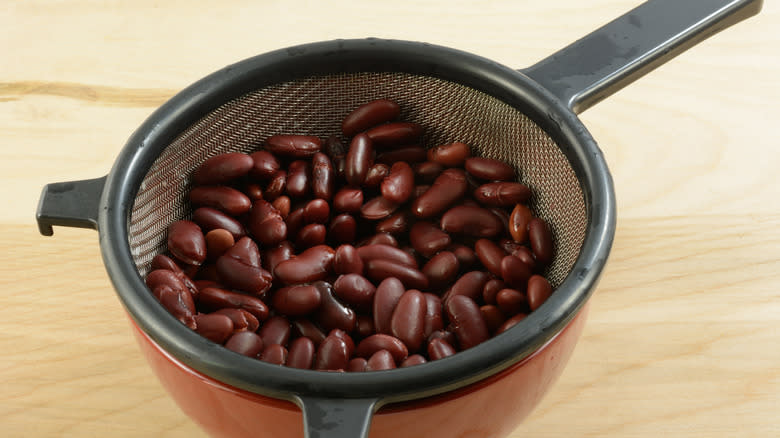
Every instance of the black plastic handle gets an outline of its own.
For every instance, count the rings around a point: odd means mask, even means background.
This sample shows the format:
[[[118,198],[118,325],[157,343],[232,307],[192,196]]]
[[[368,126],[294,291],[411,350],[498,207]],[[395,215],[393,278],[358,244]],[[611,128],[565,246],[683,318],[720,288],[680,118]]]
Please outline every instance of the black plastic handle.
[[[298,402],[303,412],[304,438],[368,438],[372,415],[378,408],[378,399],[329,399],[313,397],[299,397]]]
[[[53,236],[53,225],[83,228],[97,229],[100,199],[107,176],[98,178],[85,180],[47,184],[43,189],[36,213],[36,217],[40,233],[45,236]]]
[[[552,92],[576,113],[580,113],[693,46],[724,29],[756,14],[761,10],[763,0],[650,0],[536,64],[521,71]]]

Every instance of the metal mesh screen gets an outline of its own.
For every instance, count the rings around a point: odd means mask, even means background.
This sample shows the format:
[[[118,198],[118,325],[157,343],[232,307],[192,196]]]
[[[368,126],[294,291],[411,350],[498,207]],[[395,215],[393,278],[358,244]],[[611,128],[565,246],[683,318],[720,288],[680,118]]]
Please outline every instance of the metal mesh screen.
[[[403,110],[402,119],[426,126],[425,147],[457,141],[467,143],[477,155],[503,160],[514,165],[519,172],[519,180],[533,188],[532,210],[550,224],[554,235],[556,257],[547,274],[553,286],[559,285],[574,264],[585,236],[586,208],[581,187],[567,159],[547,133],[517,109],[491,96],[459,84],[425,76],[396,73],[358,73],[315,77],[283,83],[254,91],[223,105],[180,134],[155,161],[142,183],[131,212],[128,237],[136,265],[144,276],[154,255],[165,251],[166,229],[171,222],[188,217],[191,213],[187,198],[191,172],[209,157],[226,152],[250,152],[256,150],[264,139],[274,134],[305,134],[325,137],[339,133],[341,120],[357,106],[377,98],[387,98],[398,102]]]

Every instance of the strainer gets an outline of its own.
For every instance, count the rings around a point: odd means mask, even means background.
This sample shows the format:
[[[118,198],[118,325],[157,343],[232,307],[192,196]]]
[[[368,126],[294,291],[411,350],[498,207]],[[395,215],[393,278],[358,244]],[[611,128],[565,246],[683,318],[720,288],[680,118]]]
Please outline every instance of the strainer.
[[[591,295],[607,259],[615,229],[615,202],[611,178],[600,150],[576,115],[694,44],[760,11],[760,0],[651,0],[539,63],[519,72],[475,55],[424,43],[379,39],[337,40],[296,46],[257,56],[224,68],[183,90],[151,115],[130,138],[106,178],[46,185],[36,214],[42,235],[52,235],[52,225],[97,228],[106,269],[122,302],[136,326],[167,353],[196,372],[245,392],[292,401],[302,408],[307,437],[367,436],[372,414],[381,406],[439,395],[471,385],[515,365],[545,345],[571,322]],[[165,251],[167,225],[192,214],[186,198],[193,169],[210,157],[224,152],[251,152],[269,135],[281,133],[327,136],[335,133],[345,115],[359,105],[379,97],[395,100],[403,109],[402,119],[425,125],[425,146],[461,141],[471,145],[478,154],[507,161],[518,169],[521,181],[536,189],[532,209],[552,226],[557,255],[547,274],[556,289],[550,300],[514,328],[478,346],[448,358],[415,367],[368,373],[330,373],[279,367],[233,353],[197,335],[166,312],[142,282],[154,256]]]

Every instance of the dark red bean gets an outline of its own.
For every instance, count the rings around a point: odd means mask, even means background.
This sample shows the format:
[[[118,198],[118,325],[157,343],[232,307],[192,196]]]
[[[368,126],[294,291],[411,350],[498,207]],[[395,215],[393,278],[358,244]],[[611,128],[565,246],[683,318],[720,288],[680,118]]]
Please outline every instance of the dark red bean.
[[[265,347],[259,356],[259,360],[266,362],[277,365],[285,365],[288,357],[288,352],[286,348],[280,345],[276,344],[266,345]]]
[[[399,366],[401,368],[427,363],[425,357],[419,354],[415,354],[410,356],[403,360]]]
[[[355,357],[349,360],[347,367],[347,372],[362,372],[366,371],[367,361],[365,358],[359,357]]]
[[[520,322],[527,317],[527,314],[521,313],[508,319],[496,330],[495,334],[497,335],[504,332]]]
[[[266,150],[277,155],[298,158],[306,158],[311,157],[321,149],[322,143],[321,139],[315,136],[297,135],[274,135],[266,139],[265,146]]]
[[[509,232],[515,242],[520,244],[525,243],[528,239],[528,226],[533,218],[533,214],[527,206],[518,203],[514,208],[510,216],[509,223]]]
[[[391,321],[393,312],[398,302],[405,291],[403,283],[397,278],[391,277],[384,280],[378,285],[374,295],[373,310],[374,327],[377,333],[387,334],[391,334]]]
[[[263,268],[273,273],[276,267],[280,262],[291,259],[294,255],[293,244],[289,241],[285,240],[275,247],[267,250],[264,252],[263,263]]]
[[[253,202],[260,199],[264,199],[263,188],[259,184],[253,183],[248,183],[243,187],[242,192],[251,200],[249,201]]]
[[[283,194],[286,190],[287,182],[287,172],[281,169],[273,173],[270,181],[266,187],[263,198],[269,201],[272,201]]]
[[[530,245],[534,255],[537,261],[546,265],[552,262],[554,253],[552,232],[546,222],[542,219],[537,217],[531,220],[528,225],[528,233]]]
[[[367,135],[363,133],[355,136],[352,140],[345,159],[345,177],[348,183],[354,186],[360,186],[364,181],[369,169],[373,164],[373,144],[371,140]]]
[[[405,232],[408,230],[410,222],[408,213],[405,211],[397,211],[397,212],[378,222],[375,228],[377,233],[381,233],[400,234]]]
[[[551,296],[553,292],[552,287],[547,279],[540,275],[534,275],[529,278],[527,286],[527,297],[529,306],[532,312],[539,307]]]
[[[424,293],[423,295],[426,301],[426,311],[424,325],[424,337],[427,339],[433,332],[444,329],[442,300],[436,295],[429,293]]]
[[[304,337],[310,339],[316,347],[325,339],[326,335],[320,328],[309,319],[299,318],[292,321],[292,326],[294,333],[297,337]]]
[[[230,350],[249,357],[257,358],[264,348],[263,342],[259,335],[253,332],[245,331],[235,333],[225,342],[225,347]]]
[[[242,153],[225,153],[209,158],[199,166],[193,174],[192,179],[193,183],[199,185],[214,185],[223,184],[244,176],[253,168],[253,159],[249,155]]]
[[[427,155],[429,161],[439,163],[447,167],[459,167],[463,166],[467,158],[471,157],[471,151],[468,145],[461,142],[456,142],[437,146],[428,150]]]
[[[296,160],[290,163],[287,173],[286,191],[292,198],[300,198],[306,196],[309,192],[311,188],[310,173],[311,173],[310,162],[301,160]]]
[[[414,142],[419,139],[423,132],[423,127],[417,123],[407,122],[396,122],[392,123],[388,123],[377,126],[366,131],[366,135],[370,138],[377,147],[382,147],[395,146],[407,144]]]
[[[521,183],[513,182],[491,182],[479,186],[473,193],[474,199],[486,206],[491,207],[509,207],[519,203],[527,202],[531,196],[531,191],[529,187]]]
[[[280,213],[272,204],[265,200],[259,200],[254,203],[249,219],[249,230],[253,237],[266,246],[271,246],[276,245],[286,239],[288,231],[287,223],[285,222]]]
[[[304,369],[311,369],[312,365],[313,365],[316,348],[312,340],[306,337],[299,337],[292,342],[288,351],[286,365],[293,368]]]
[[[431,257],[437,253],[443,250],[451,244],[451,239],[449,235],[430,222],[424,221],[420,221],[412,225],[409,234],[409,239],[412,246],[418,253],[427,258]]]
[[[459,269],[459,263],[455,254],[449,251],[441,251],[430,259],[422,268],[422,272],[428,279],[431,290],[437,291],[441,290],[451,283],[455,278]]]
[[[414,173],[411,167],[405,162],[396,162],[391,167],[388,175],[381,181],[381,190],[382,196],[392,202],[400,204],[406,202],[412,194],[414,186]]]
[[[420,146],[412,145],[414,146],[405,146],[391,149],[378,154],[375,161],[379,163],[390,165],[402,161],[411,164],[426,161],[426,150]]]
[[[485,322],[488,328],[489,333],[495,333],[503,323],[504,323],[505,319],[504,315],[497,305],[485,305],[480,307],[480,311]]]
[[[195,331],[206,338],[216,343],[222,344],[233,334],[234,328],[233,322],[231,318],[222,314],[212,313],[210,314],[199,314],[194,316],[196,325]]]
[[[182,277],[181,277],[176,270],[164,268],[159,268],[152,271],[145,277],[145,282],[149,289],[153,290],[161,286],[167,286],[175,290],[182,290],[187,289]],[[180,270],[177,266],[175,269]]]
[[[203,230],[207,232],[213,229],[224,229],[230,231],[236,241],[247,234],[244,227],[239,221],[218,210],[207,207],[196,208],[193,214],[192,220]]]
[[[478,300],[481,296],[485,285],[490,278],[489,274],[483,271],[471,271],[461,276],[453,285],[445,297],[445,301],[449,300],[456,296],[461,295],[468,297],[473,300]]]
[[[357,223],[354,217],[347,213],[343,213],[333,218],[330,223],[327,234],[328,238],[334,243],[337,244],[354,242],[357,235]]]
[[[453,253],[456,257],[458,259],[458,263],[461,270],[471,268],[477,263],[478,259],[473,249],[467,246],[460,244],[451,244],[447,249]]]
[[[419,185],[415,186],[413,193],[410,199],[410,200],[414,201],[418,198],[430,188],[430,185],[422,184],[423,185]]]
[[[354,330],[355,336],[362,339],[372,335],[375,333],[374,325],[372,316],[363,314],[365,315],[358,315],[357,317],[356,326]]]
[[[540,263],[537,262],[531,250],[525,246],[521,246],[513,251],[511,254],[519,259],[528,265],[532,272],[538,271],[542,267]]]
[[[429,189],[413,201],[411,207],[412,213],[416,216],[422,218],[429,218],[435,216],[444,211],[456,201],[462,198],[465,194],[467,189],[467,185],[464,172],[459,169],[447,169],[437,178]]]
[[[506,287],[505,283],[499,279],[494,278],[487,281],[484,286],[482,293],[483,301],[487,304],[492,305],[496,303],[496,296],[498,292]]]
[[[359,212],[363,204],[364,198],[363,191],[358,188],[345,187],[336,192],[333,199],[333,208],[335,212],[354,213]]]
[[[395,362],[400,362],[408,356],[408,349],[402,340],[388,334],[377,333],[363,339],[357,346],[355,351],[355,355],[366,358],[381,350],[385,350],[390,352]]]
[[[183,324],[192,329],[196,329],[196,322],[195,317],[196,307],[191,293],[186,288],[176,289],[164,284],[153,289],[153,294],[165,309]]]
[[[326,224],[330,214],[330,207],[327,201],[323,199],[313,199],[306,204],[303,209],[303,216],[304,222],[308,224],[313,223]]]
[[[347,344],[342,338],[332,335],[328,335],[322,342],[318,348],[315,361],[314,369],[321,370],[338,370],[347,368],[350,357]]]
[[[302,249],[324,244],[326,241],[327,231],[324,225],[317,223],[305,225],[298,233],[296,239],[296,244],[297,248]]]
[[[488,329],[477,304],[469,297],[462,295],[458,295],[450,298],[445,305],[452,330],[455,334],[462,351],[470,348],[488,339],[489,335]]]
[[[328,336],[335,336],[339,338],[344,340],[347,346],[348,354],[351,358],[355,349],[355,344],[353,340],[349,334],[342,329],[334,328],[328,334]]]
[[[419,350],[425,337],[426,299],[419,290],[411,289],[403,293],[394,310],[391,321],[391,333],[408,347],[409,351],[415,351]]]
[[[355,327],[357,318],[355,312],[350,308],[341,303],[334,295],[332,285],[323,281],[319,281],[312,284],[320,290],[322,298],[322,302],[319,309],[315,313],[314,317],[316,321],[323,329],[328,330],[339,329],[348,332],[352,332]]]
[[[362,185],[366,188],[373,188],[378,187],[381,183],[388,175],[390,171],[390,167],[388,165],[381,163],[376,163],[371,166],[368,171],[365,179]]]
[[[498,160],[481,157],[472,157],[465,160],[465,170],[471,175],[482,180],[497,181],[511,181],[515,180],[515,170],[508,164]]]
[[[273,279],[272,274],[261,267],[260,253],[255,243],[248,237],[244,237],[217,259],[216,268],[221,282],[233,288],[260,296],[264,294],[270,289]]]
[[[440,224],[442,230],[449,233],[463,234],[469,236],[491,238],[496,236],[504,230],[501,220],[490,211],[483,208],[474,206],[460,205],[447,210],[442,217]]]
[[[502,248],[492,241],[487,239],[479,239],[475,244],[475,252],[480,261],[485,268],[494,275],[499,277],[502,275],[501,264],[502,260],[507,254]]]
[[[503,314],[507,316],[513,316],[519,313],[527,311],[528,305],[525,295],[518,291],[513,289],[501,289],[496,296],[496,304]]]
[[[264,321],[268,316],[269,310],[265,303],[259,298],[241,293],[233,292],[219,288],[213,287],[208,287],[201,290],[199,295],[198,304],[203,306],[207,309],[217,310],[225,308],[236,308],[246,310],[254,316],[260,321]]]
[[[428,289],[428,281],[424,274],[418,270],[409,266],[396,263],[392,261],[383,259],[374,259],[366,262],[364,270],[367,277],[375,282],[379,282],[389,277],[397,277],[407,288],[414,289]]]
[[[343,157],[346,153],[346,148],[339,137],[335,135],[331,135],[333,136],[328,137],[322,147],[322,151],[332,160],[334,160],[338,157]]]
[[[329,201],[332,197],[334,193],[336,176],[331,160],[326,154],[319,152],[312,157],[312,177],[311,186],[313,195],[317,198]]]
[[[258,333],[261,337],[265,345],[280,344],[278,345],[286,346],[290,338],[291,332],[291,324],[284,316],[276,315],[268,318],[263,324]]]
[[[214,229],[205,234],[205,238],[207,250],[207,257],[212,260],[216,259],[235,244],[235,240],[233,236],[229,231],[222,229]]]
[[[398,248],[399,245],[397,240],[392,235],[388,233],[384,233],[380,232],[363,240],[358,243],[358,247],[374,245],[380,244]]]
[[[272,206],[278,210],[280,215],[282,219],[286,219],[290,212],[291,208],[291,199],[287,196],[283,195],[278,197],[272,201]]]
[[[519,258],[512,255],[508,255],[501,260],[500,270],[501,268],[501,277],[507,285],[520,291],[525,291],[527,283],[533,272],[530,266]]]
[[[324,280],[332,270],[332,265],[335,252],[333,249],[325,245],[317,245],[306,250],[292,259],[280,262],[274,270],[274,275],[282,282],[286,284],[297,284],[308,283],[320,280]]]
[[[205,238],[201,229],[198,225],[191,221],[185,220],[179,220],[171,224],[168,228],[168,235],[167,240],[168,250],[181,262],[191,265],[199,266],[206,260],[207,252]]]
[[[390,352],[386,350],[379,350],[370,357],[367,361],[365,371],[377,371],[382,370],[393,369],[397,367]]]
[[[364,264],[356,248],[349,244],[345,244],[338,247],[335,252],[333,263],[333,271],[337,274],[363,274]]]
[[[450,356],[454,355],[456,352],[455,348],[443,339],[436,338],[430,341],[427,347],[427,352],[430,360],[438,360]]]
[[[385,244],[368,244],[357,248],[357,253],[364,263],[366,263],[372,260],[387,260],[395,263],[414,268],[418,267],[417,262],[413,256],[406,252],[396,247]]]
[[[413,169],[416,181],[422,183],[430,184],[444,171],[445,167],[439,163],[431,161],[427,161],[419,163],[414,163]]]
[[[290,212],[285,220],[287,231],[287,236],[297,236],[297,234],[300,230],[306,224],[304,220],[304,205],[294,209]]]
[[[254,162],[251,170],[252,176],[264,179],[269,179],[273,177],[275,173],[279,170],[281,166],[275,155],[265,150],[253,152],[250,156]]]
[[[226,186],[197,186],[192,188],[189,194],[189,198],[193,206],[198,207],[209,207],[217,209],[233,216],[237,216],[248,212],[252,206],[252,203],[248,196],[236,189]]]
[[[341,127],[342,132],[345,136],[350,137],[375,126],[387,122],[392,121],[400,115],[401,108],[398,104],[390,100],[384,99],[379,99],[367,103],[360,106],[351,112],[343,119]]]
[[[256,331],[259,327],[259,321],[254,315],[244,309],[230,308],[224,308],[211,313],[214,314],[218,314],[226,316],[230,318],[233,324],[233,329],[235,332],[240,331]]]
[[[291,316],[303,316],[311,313],[319,307],[322,300],[320,291],[315,287],[311,285],[297,285],[280,288],[273,295],[272,305],[276,311],[284,315]]]
[[[352,273],[339,276],[333,284],[333,290],[337,297],[344,302],[357,308],[364,308],[369,307],[373,301],[374,294],[376,290],[375,286],[361,275]]]
[[[450,331],[446,330],[436,330],[428,337],[427,342],[429,343],[435,339],[440,339],[446,341],[450,345],[457,349],[457,339],[454,333]]]
[[[400,204],[395,203],[380,195],[363,204],[360,211],[362,217],[369,220],[378,220],[383,219],[389,216],[397,210]]]

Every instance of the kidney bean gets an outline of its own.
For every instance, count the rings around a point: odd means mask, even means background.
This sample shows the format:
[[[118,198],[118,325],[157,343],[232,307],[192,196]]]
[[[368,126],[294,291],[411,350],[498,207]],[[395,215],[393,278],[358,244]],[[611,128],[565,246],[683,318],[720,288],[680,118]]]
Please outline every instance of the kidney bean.
[[[380,232],[363,240],[359,242],[358,246],[360,247],[374,245],[378,244],[390,246],[396,248],[399,246],[398,241],[391,234],[387,233],[382,233]]]
[[[326,154],[319,152],[312,157],[312,171],[311,186],[313,195],[317,198],[322,199],[327,201],[331,199],[334,193],[335,181],[336,177],[334,168],[330,159]]]
[[[359,274],[351,273],[350,274],[340,275],[333,284],[333,288],[334,292],[339,299],[357,308],[364,308],[369,307],[373,301],[374,294],[376,290],[375,286],[369,282],[366,278]]]
[[[502,224],[499,218],[488,210],[480,207],[463,205],[459,205],[447,210],[442,217],[439,225],[444,232],[462,234],[477,237],[493,238],[502,232]]]
[[[350,137],[375,126],[395,119],[400,115],[401,107],[396,103],[386,99],[379,99],[367,103],[360,106],[348,114],[343,120],[341,126],[342,132],[345,136]]]
[[[548,280],[544,277],[540,275],[534,275],[529,278],[527,286],[527,294],[528,304],[532,312],[539,307],[552,295],[552,288]]]
[[[512,327],[527,317],[527,314],[521,313],[508,318],[496,331],[495,334],[497,335],[504,332]]]
[[[528,238],[528,226],[533,218],[533,215],[531,211],[527,206],[518,203],[514,208],[510,216],[509,223],[509,232],[515,242],[521,244],[526,242]]]
[[[217,259],[216,266],[217,272],[221,281],[230,287],[256,295],[261,296],[270,289],[273,279],[272,274],[261,267],[261,263],[259,251],[255,243],[248,237],[244,237]]]
[[[286,284],[299,284],[312,282],[325,279],[332,270],[332,265],[335,252],[333,249],[325,245],[318,245],[307,249],[297,256],[291,259],[280,262],[276,267],[273,274],[281,281]]]
[[[519,313],[526,311],[528,304],[525,295],[518,291],[513,289],[501,289],[496,296],[496,302],[498,307],[505,316],[513,316]]]
[[[500,277],[510,286],[520,291],[524,291],[528,280],[532,274],[532,268],[529,266],[519,258],[512,255],[508,255],[501,260],[500,268],[501,272]]]
[[[226,348],[237,353],[250,357],[257,358],[264,348],[263,342],[259,335],[255,333],[247,331],[235,332],[225,343]]]
[[[205,234],[205,238],[207,250],[207,256],[212,259],[216,259],[231,247],[234,245],[235,241],[233,236],[229,231],[222,229],[214,229]]]
[[[279,214],[282,218],[282,219],[286,219],[290,212],[291,208],[291,201],[288,196],[282,195],[273,200],[272,206],[278,210]]]
[[[362,187],[371,189],[379,186],[383,180],[390,172],[390,168],[388,165],[381,163],[374,163],[369,169],[363,182]]]
[[[437,338],[432,340],[428,343],[427,350],[428,355],[431,360],[438,360],[450,356],[454,355],[456,352],[455,348],[443,339]]]
[[[449,235],[430,222],[424,221],[420,221],[412,225],[409,234],[409,239],[412,246],[417,252],[427,258],[431,257],[437,253],[443,250],[451,244],[451,239]]]
[[[268,318],[263,324],[258,333],[266,346],[274,344],[285,346],[289,341],[291,333],[291,323],[284,317],[279,315],[275,315]]]
[[[502,273],[501,267],[502,259],[507,255],[505,251],[495,243],[493,241],[486,239],[479,239],[475,244],[475,252],[480,261],[487,270],[494,275],[500,277]]]
[[[336,192],[333,199],[333,208],[335,212],[351,213],[355,213],[360,211],[363,204],[364,197],[362,189],[346,187]]]
[[[531,192],[529,187],[521,183],[513,182],[491,182],[479,186],[473,193],[473,198],[485,206],[494,207],[509,207],[519,203],[527,202],[531,196]]]
[[[374,325],[372,316],[367,315],[363,314],[364,315],[358,315],[354,332],[357,338],[364,338],[370,336],[375,333]]]
[[[540,270],[540,264],[536,260],[531,250],[524,246],[515,249],[511,254],[519,259],[528,265],[532,272]]]
[[[474,300],[464,295],[458,295],[450,298],[445,304],[449,321],[456,336],[461,349],[465,350],[474,346],[490,338],[487,326],[477,305]]]
[[[263,192],[263,188],[259,184],[253,183],[248,183],[243,186],[242,191],[250,200],[251,203],[259,199],[263,199],[264,197]]]
[[[412,195],[410,198],[411,202],[412,201],[416,200],[418,198],[430,188],[430,185],[426,185],[424,184],[422,185],[416,185],[414,189]]]
[[[355,247],[349,244],[339,245],[335,252],[333,263],[333,271],[337,274],[358,274],[362,275],[364,266],[364,264]]]
[[[472,157],[465,160],[465,170],[471,175],[482,180],[497,181],[511,181],[515,179],[515,170],[508,164],[501,161],[489,158],[479,157]]]
[[[328,230],[327,235],[331,241],[337,244],[343,243],[354,242],[357,234],[357,221],[350,215],[345,213],[337,216],[332,219]]]
[[[167,256],[163,254],[157,254],[152,260],[149,267],[153,270],[161,269],[168,270],[175,272],[181,272],[182,270],[179,266],[174,260]]]
[[[328,336],[335,336],[339,338],[344,340],[347,346],[348,355],[351,357],[353,355],[355,348],[355,344],[353,340],[349,334],[343,330],[338,328],[333,328],[328,334]]]
[[[428,289],[428,280],[420,271],[407,265],[399,264],[389,260],[383,259],[375,259],[365,262],[365,272],[367,277],[372,280],[378,282],[390,277],[397,277],[407,288],[420,289]]]
[[[198,314],[194,316],[195,324],[195,331],[201,335],[215,343],[222,344],[233,334],[234,326],[232,319],[224,314],[213,313],[209,314]]]
[[[432,290],[440,290],[452,282],[455,278],[459,269],[459,263],[455,254],[449,251],[441,251],[430,259],[422,268],[423,274],[428,278],[429,286]]]
[[[463,166],[467,158],[471,157],[471,151],[469,146],[461,142],[456,142],[437,146],[432,148],[427,151],[427,156],[429,161],[438,163],[448,167],[459,167]]]
[[[288,351],[286,365],[293,368],[304,369],[311,369],[314,359],[316,347],[313,341],[306,337],[299,337],[292,341]]]
[[[292,321],[292,327],[297,337],[304,337],[311,340],[316,347],[325,339],[326,335],[321,329],[310,320],[308,319],[299,318]]]
[[[330,205],[323,199],[313,199],[306,204],[303,209],[303,216],[304,222],[308,224],[315,223],[323,224],[327,223],[330,212]]]
[[[483,300],[486,304],[492,305],[496,303],[496,296],[498,292],[506,286],[504,282],[500,279],[492,278],[486,282],[483,288],[482,294]]]
[[[347,155],[341,155],[332,158],[333,162],[334,170],[337,180],[345,180],[346,156]]]
[[[365,358],[359,357],[353,357],[348,363],[346,371],[351,372],[362,372],[366,371],[367,361]]]
[[[283,315],[292,316],[301,316],[309,314],[318,308],[322,300],[321,292],[315,287],[311,285],[296,285],[279,288],[273,295],[272,304],[275,310]]]
[[[249,155],[242,153],[226,153],[209,158],[200,165],[193,174],[192,179],[193,183],[199,185],[214,185],[223,184],[244,176],[252,169],[254,161]]]
[[[279,155],[296,158],[309,158],[321,150],[322,142],[320,138],[314,136],[298,135],[273,135],[266,139],[265,145],[265,149],[270,152]]]
[[[287,171],[280,169],[273,174],[270,181],[267,185],[264,194],[263,198],[269,201],[272,201],[283,194],[285,192],[287,185]]]
[[[264,245],[269,246],[275,245],[286,239],[288,231],[287,224],[282,217],[279,211],[271,204],[265,200],[257,200],[253,205],[249,218],[249,230],[253,237]]]
[[[397,211],[397,212],[378,222],[375,228],[376,232],[379,233],[400,234],[405,232],[408,230],[410,221],[408,213],[405,211]]]
[[[504,315],[497,305],[484,305],[480,307],[480,311],[485,322],[488,328],[489,333],[495,333],[502,324],[504,323],[505,319]]]
[[[250,210],[252,203],[248,196],[240,191],[228,186],[197,186],[192,188],[189,194],[189,198],[194,207],[209,207],[217,209],[233,216],[237,216],[245,213]]]
[[[415,354],[410,356],[403,360],[399,366],[399,368],[403,368],[423,364],[428,362],[425,357],[419,354]]]
[[[507,235],[506,230],[508,230],[508,227],[510,215],[507,211],[502,208],[498,207],[493,207],[488,210],[495,215],[500,221],[502,225],[501,231],[498,235]]]
[[[187,289],[181,277],[174,270],[165,268],[159,268],[152,271],[145,277],[145,282],[149,289],[153,291],[155,289],[161,286],[167,286],[175,290],[182,290]],[[174,269],[179,269],[178,267]]]
[[[408,144],[417,140],[423,134],[423,127],[417,123],[407,122],[395,122],[380,125],[370,129],[365,133],[377,147],[384,147]]]
[[[457,349],[457,339],[454,333],[448,330],[435,330],[427,339],[428,344],[435,339],[439,339],[443,340],[456,349]]]
[[[445,168],[442,164],[432,161],[423,161],[425,162],[415,163],[413,167],[413,171],[417,182],[429,184],[433,182],[444,170]]]
[[[447,249],[455,255],[458,260],[458,262],[460,269],[468,269],[472,267],[477,263],[478,259],[473,249],[469,247],[462,244],[451,244]]]
[[[292,198],[300,198],[306,196],[310,190],[311,186],[310,175],[311,171],[309,161],[297,160],[291,162],[288,168],[286,184],[286,191]]]
[[[262,264],[263,268],[269,272],[273,273],[275,268],[280,262],[291,259],[294,255],[293,245],[290,241],[284,240],[275,247],[268,249],[264,252],[263,262]]]
[[[486,284],[490,278],[489,274],[483,271],[470,271],[459,278],[453,285],[445,296],[445,301],[449,300],[456,296],[461,295],[468,297],[473,300],[479,299]]]
[[[334,295],[332,285],[323,281],[319,281],[312,284],[320,290],[322,298],[322,302],[319,309],[315,313],[314,317],[317,322],[323,329],[328,330],[339,329],[345,332],[350,332],[354,330],[357,318],[355,312],[350,308],[341,303]]]
[[[259,327],[259,321],[254,315],[243,309],[233,308],[224,308],[211,313],[214,314],[218,314],[226,316],[231,319],[233,326],[233,331],[256,331]]]
[[[378,351],[383,350],[390,352],[395,362],[399,362],[405,359],[408,355],[408,350],[404,342],[397,338],[388,334],[378,333],[367,337],[358,344],[355,350],[355,355],[365,358],[370,357]]]
[[[417,351],[421,346],[425,336],[426,299],[420,290],[410,289],[403,294],[395,307],[391,320],[391,333],[405,344],[410,351]]]
[[[324,225],[317,223],[305,225],[299,232],[296,239],[296,246],[299,248],[307,248],[324,244],[326,240],[327,231]]]
[[[246,310],[254,316],[260,321],[264,321],[268,316],[269,310],[265,303],[259,298],[241,293],[233,292],[219,288],[213,287],[207,287],[200,290],[198,302],[206,308],[216,310],[229,307]]]
[[[360,211],[362,217],[369,220],[378,220],[386,218],[397,210],[400,204],[395,203],[380,195],[363,204]]]
[[[207,255],[205,238],[202,231],[198,225],[191,221],[185,220],[179,220],[171,224],[168,228],[168,234],[167,241],[168,249],[177,259],[186,264],[200,266],[205,260]]]
[[[553,240],[551,231],[548,225],[543,219],[537,217],[528,222],[528,236],[532,251],[537,261],[546,265],[551,263],[553,259]]]
[[[276,344],[266,345],[261,353],[258,358],[262,361],[277,365],[285,365],[287,360],[288,352],[286,348],[280,345]]]
[[[343,157],[346,153],[346,148],[339,137],[334,135],[328,137],[322,147],[322,151],[332,160],[334,160],[339,157]]]
[[[264,179],[269,179],[273,177],[275,173],[279,170],[281,166],[275,155],[265,150],[253,152],[250,156],[253,161],[251,172],[253,176]]]
[[[411,164],[426,161],[426,151],[423,147],[415,145],[407,146],[391,149],[378,154],[375,161],[379,163],[390,165],[402,161]]]
[[[348,183],[354,186],[362,185],[370,168],[373,164],[374,160],[373,141],[364,133],[355,136],[352,140],[348,151],[345,158],[345,178]]]
[[[412,202],[411,210],[414,215],[421,218],[429,218],[442,212],[465,195],[467,187],[464,171],[457,169],[451,169],[444,170],[436,179],[431,187]]]
[[[424,325],[424,338],[428,338],[433,332],[444,329],[444,323],[442,315],[442,301],[438,296],[430,293],[424,293],[423,295],[426,301],[426,309]]]
[[[153,289],[153,294],[166,310],[182,323],[191,329],[196,329],[195,312],[195,304],[191,293],[185,288],[175,289],[166,284],[162,284]]]
[[[399,162],[393,164],[386,177],[382,180],[380,189],[383,197],[392,202],[400,204],[406,202],[412,194],[414,187],[414,173],[411,167],[405,162]]]
[[[286,231],[287,236],[296,236],[301,229],[306,225],[304,218],[304,206],[294,209],[290,212],[285,220],[287,232]]]
[[[373,310],[374,327],[377,333],[386,334],[392,334],[391,321],[393,312],[398,302],[405,291],[403,283],[398,279],[394,277],[389,277],[384,280],[378,285],[374,295]]]
[[[419,267],[414,257],[399,248],[385,244],[372,244],[370,243],[357,248],[357,253],[364,263],[374,260],[387,260],[395,263],[414,268]]]
[[[236,241],[237,240],[247,234],[244,227],[239,221],[218,210],[208,207],[200,207],[193,212],[192,221],[194,222],[207,232],[214,229],[224,229],[230,232]]]
[[[367,361],[365,371],[377,371],[382,370],[393,369],[397,367],[390,352],[386,350],[379,350],[370,357]]]

